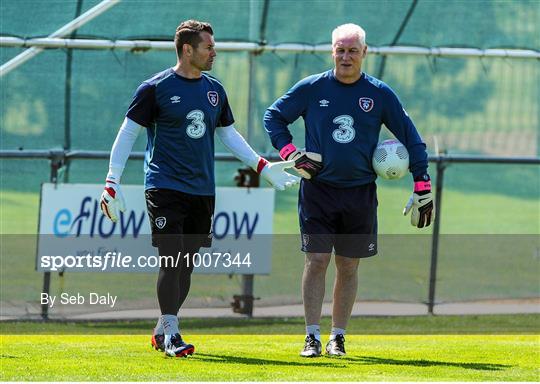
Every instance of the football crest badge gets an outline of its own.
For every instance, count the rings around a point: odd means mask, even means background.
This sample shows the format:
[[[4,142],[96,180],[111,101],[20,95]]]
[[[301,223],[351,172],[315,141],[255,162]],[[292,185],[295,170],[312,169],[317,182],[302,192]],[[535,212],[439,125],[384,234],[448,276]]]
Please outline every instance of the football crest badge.
[[[309,235],[307,234],[302,234],[302,245],[305,247],[307,247],[309,243]]]
[[[374,105],[374,103],[373,99],[365,97],[361,97],[360,99],[359,97],[359,105],[361,109],[365,112],[367,112],[371,111]]]
[[[155,224],[158,229],[163,229],[165,227],[166,223],[166,218],[162,216],[161,217],[157,217],[155,220]]]
[[[215,107],[216,106],[218,105],[219,101],[219,96],[217,92],[215,91],[209,91],[207,94],[208,99],[211,105]]]

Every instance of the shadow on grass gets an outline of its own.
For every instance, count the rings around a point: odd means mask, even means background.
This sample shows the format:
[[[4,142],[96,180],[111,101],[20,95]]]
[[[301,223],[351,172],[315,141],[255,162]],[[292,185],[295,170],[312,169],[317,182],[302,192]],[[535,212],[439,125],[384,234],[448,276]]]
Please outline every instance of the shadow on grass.
[[[485,363],[471,362],[451,362],[427,360],[402,360],[369,356],[359,357],[350,357],[330,358],[323,356],[322,358],[306,359],[305,362],[274,360],[246,357],[217,355],[202,353],[197,353],[196,358],[207,363],[220,363],[269,366],[328,367],[335,368],[346,368],[348,363],[364,365],[391,365],[421,367],[450,367],[486,371],[499,371],[513,367],[510,365]]]
[[[461,363],[426,360],[423,359],[419,360],[403,360],[365,356],[363,357],[343,357],[338,359],[350,362],[359,363],[366,365],[397,365],[421,367],[444,366],[476,370],[497,371],[513,367],[509,365],[485,363]]]
[[[209,363],[218,363],[237,364],[266,366],[291,366],[322,367],[344,368],[345,366],[323,360],[319,359],[306,359],[306,363],[302,362],[286,361],[265,359],[241,357],[239,356],[229,356],[217,355],[202,353],[198,353],[194,356],[199,360]]]

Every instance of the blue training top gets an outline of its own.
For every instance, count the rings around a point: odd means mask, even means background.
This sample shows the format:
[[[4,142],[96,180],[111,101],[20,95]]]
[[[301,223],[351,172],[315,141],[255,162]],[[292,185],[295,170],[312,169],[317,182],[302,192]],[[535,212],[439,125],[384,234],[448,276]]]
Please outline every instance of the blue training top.
[[[296,84],[283,96],[274,102],[267,110],[264,116],[264,126],[270,137],[274,147],[279,150],[293,141],[287,126],[302,116],[305,123],[305,143],[306,151],[321,153],[323,162],[323,170],[316,176],[316,180],[338,187],[353,187],[373,182],[377,177],[372,167],[372,156],[378,142],[380,130],[383,123],[408,150],[410,158],[410,170],[415,178],[427,172],[427,158],[426,147],[408,115],[403,108],[397,96],[390,87],[383,82],[362,72],[360,80],[352,84],[346,84],[336,80],[333,69],[325,72],[307,77]]]
[[[141,84],[137,90],[126,114],[128,118],[147,128],[148,139],[145,157],[145,189],[159,188],[176,190],[195,195],[215,195],[214,166],[214,131],[217,126],[229,126],[235,122],[222,84],[216,79],[204,73],[197,79],[187,79],[177,74],[172,67],[155,75]]]

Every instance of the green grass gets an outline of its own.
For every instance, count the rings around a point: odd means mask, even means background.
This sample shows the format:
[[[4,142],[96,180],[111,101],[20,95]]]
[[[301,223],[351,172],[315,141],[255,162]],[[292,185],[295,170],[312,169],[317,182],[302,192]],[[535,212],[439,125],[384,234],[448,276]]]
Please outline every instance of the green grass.
[[[536,334],[540,333],[540,314],[514,314],[512,315],[475,315],[459,316],[455,315],[433,316],[364,316],[352,317],[347,328],[349,334],[372,335],[420,334],[425,335],[437,334],[441,335],[454,334]],[[57,334],[62,335],[85,334],[115,334],[148,335],[150,329],[154,328],[155,320],[136,320],[134,321],[100,321],[96,322],[80,321],[76,322],[52,321],[43,322],[27,321],[8,321],[0,322],[0,334],[9,335],[44,335]],[[297,334],[304,329],[304,319],[299,317],[285,318],[252,318],[239,317],[235,318],[182,318],[181,323],[181,328],[190,335],[195,334],[201,335],[212,334],[226,335],[249,334]],[[330,329],[331,325],[330,317],[322,317],[320,326],[323,331]]]
[[[80,335],[40,336],[2,336],[2,366],[0,380],[85,381],[333,381],[537,381],[539,377],[538,360],[539,337],[535,335],[384,335],[347,336],[348,355],[343,358],[327,358],[305,359],[297,356],[302,344],[301,335],[193,335],[189,339],[197,348],[196,354],[188,359],[165,358],[163,354],[150,350],[148,336],[134,335],[116,335],[88,336]]]
[[[540,315],[526,315],[448,316],[353,317],[348,325],[347,348],[348,354],[345,358],[333,359],[326,357],[305,360],[297,355],[302,345],[304,322],[302,318],[254,318],[181,319],[181,327],[186,340],[196,345],[196,353],[191,359],[172,359],[152,350],[149,345],[149,334],[154,321],[82,322],[0,322],[1,361],[0,380],[5,381],[286,381],[537,381],[539,377],[540,337]],[[331,324],[326,316],[321,322],[324,341]]]
[[[539,381],[540,315],[527,315],[375,317],[352,317],[348,327],[346,358],[330,358],[304,359],[297,356],[302,344],[303,318],[255,318],[181,319],[181,325],[186,340],[196,345],[196,354],[188,359],[165,358],[163,354],[150,350],[148,333],[155,323],[151,321],[85,322],[0,322],[1,359],[0,380],[27,381],[290,381]],[[330,326],[330,318],[324,317],[321,323],[324,341]]]
[[[39,193],[31,192],[25,192],[0,190],[0,234],[36,234],[38,229],[39,197]],[[16,220],[13,219],[16,216]]]
[[[1,322],[0,329],[2,348],[2,368],[0,380],[63,380],[202,381],[467,381],[534,381],[538,379],[539,335],[540,315],[492,315],[482,316],[353,317],[349,323],[347,341],[348,357],[338,359],[323,358],[306,360],[299,357],[298,352],[302,345],[303,318],[276,318],[182,319],[181,326],[187,339],[198,347],[196,354],[191,359],[168,359],[149,348],[148,334],[153,325],[153,321],[109,322]],[[330,318],[322,318],[321,329],[326,333],[330,327]],[[45,349],[47,358],[42,358]]]

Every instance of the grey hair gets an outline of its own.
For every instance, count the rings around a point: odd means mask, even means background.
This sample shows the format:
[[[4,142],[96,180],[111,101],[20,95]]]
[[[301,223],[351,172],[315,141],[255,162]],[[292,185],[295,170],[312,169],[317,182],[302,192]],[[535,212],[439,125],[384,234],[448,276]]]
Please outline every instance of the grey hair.
[[[332,33],[332,47],[340,37],[352,36],[356,36],[361,44],[364,45],[366,44],[365,41],[366,34],[363,28],[355,24],[351,23],[347,23],[339,26],[334,29]]]

